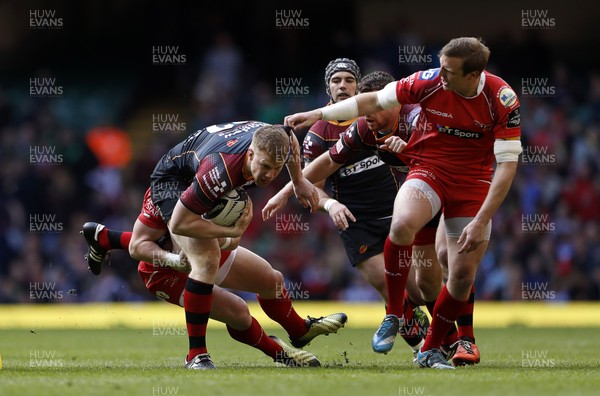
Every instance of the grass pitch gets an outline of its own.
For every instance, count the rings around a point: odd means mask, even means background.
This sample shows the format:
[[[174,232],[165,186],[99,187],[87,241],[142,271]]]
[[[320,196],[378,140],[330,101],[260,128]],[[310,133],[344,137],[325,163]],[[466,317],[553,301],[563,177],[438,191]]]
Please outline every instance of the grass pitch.
[[[373,330],[349,328],[340,329],[339,334],[315,339],[307,348],[320,358],[323,368],[276,368],[271,360],[259,351],[233,341],[223,329],[208,330],[209,350],[219,370],[208,372],[191,372],[183,368],[183,360],[188,344],[183,328],[160,329],[60,330],[0,330],[0,350],[3,360],[3,368],[0,372],[0,395],[188,395],[346,395],[388,395],[392,396],[435,395],[597,395],[600,388],[600,369],[598,328],[573,328],[567,329],[511,327],[503,329],[481,329],[477,331],[478,345],[482,354],[482,364],[445,371],[418,369],[411,364],[412,353],[400,338],[391,354],[379,355],[372,352],[370,342]],[[274,330],[269,332],[286,339],[282,330]]]

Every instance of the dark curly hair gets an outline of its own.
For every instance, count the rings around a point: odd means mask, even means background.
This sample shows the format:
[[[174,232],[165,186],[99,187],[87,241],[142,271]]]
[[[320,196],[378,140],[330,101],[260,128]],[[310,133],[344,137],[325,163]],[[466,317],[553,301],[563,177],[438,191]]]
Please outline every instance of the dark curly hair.
[[[376,71],[368,74],[363,77],[360,81],[357,87],[360,93],[377,91],[385,87],[389,83],[395,81],[395,78],[390,74],[386,72],[382,71]]]

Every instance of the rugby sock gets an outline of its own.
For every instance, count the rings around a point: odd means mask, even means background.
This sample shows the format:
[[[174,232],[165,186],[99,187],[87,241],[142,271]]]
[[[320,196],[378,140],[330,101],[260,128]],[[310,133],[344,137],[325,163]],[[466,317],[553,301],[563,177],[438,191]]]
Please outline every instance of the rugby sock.
[[[467,340],[475,344],[475,339],[474,335],[473,326],[474,299],[475,297],[474,284],[471,289],[471,290],[467,304],[463,308],[460,313],[457,319],[458,329],[458,338]]]
[[[265,334],[264,330],[254,317],[252,317],[252,322],[249,328],[245,330],[237,330],[227,325],[227,329],[231,337],[235,340],[260,350],[267,355],[274,359],[280,356],[283,348]]]
[[[268,317],[280,324],[287,332],[291,339],[296,339],[301,337],[308,332],[305,320],[299,316],[293,307],[287,291],[284,287],[280,294],[279,292],[276,299],[262,299],[257,293],[257,299],[261,307]]]
[[[456,320],[461,310],[468,301],[460,301],[452,297],[449,293],[445,285],[444,285],[433,310],[432,321],[429,333],[425,340],[422,350],[422,352],[433,348],[439,348],[441,344]]]
[[[107,250],[120,249],[128,249],[130,241],[132,236],[132,232],[126,231],[120,231],[110,230],[106,227],[98,233],[98,242],[101,247]]]
[[[206,342],[206,330],[209,317],[212,300],[212,293],[213,285],[192,279],[188,277],[184,292],[184,305],[189,342],[189,351],[187,359],[189,361],[199,354],[207,353]]]
[[[451,326],[448,332],[442,342],[442,345],[448,346],[451,345],[458,340],[458,336],[456,326],[454,325],[452,326]],[[434,307],[437,301],[437,299],[430,302],[426,302],[426,306],[432,318],[433,318],[433,313]],[[431,329],[429,329],[430,333]]]
[[[404,310],[403,304],[403,300],[408,274],[410,269],[412,253],[412,245],[404,246],[397,245],[392,242],[388,236],[385,241],[384,248],[385,276],[386,288],[388,299],[386,310],[386,314],[393,314],[401,318]]]

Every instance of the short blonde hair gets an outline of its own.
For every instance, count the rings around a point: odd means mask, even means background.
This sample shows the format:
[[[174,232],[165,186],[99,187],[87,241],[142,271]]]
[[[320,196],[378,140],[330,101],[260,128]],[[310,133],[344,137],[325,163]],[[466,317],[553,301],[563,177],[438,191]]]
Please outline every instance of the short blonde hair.
[[[277,162],[284,162],[287,160],[291,147],[290,137],[286,131],[282,126],[267,125],[260,128],[254,132],[252,143],[254,149],[268,154],[270,158]]]

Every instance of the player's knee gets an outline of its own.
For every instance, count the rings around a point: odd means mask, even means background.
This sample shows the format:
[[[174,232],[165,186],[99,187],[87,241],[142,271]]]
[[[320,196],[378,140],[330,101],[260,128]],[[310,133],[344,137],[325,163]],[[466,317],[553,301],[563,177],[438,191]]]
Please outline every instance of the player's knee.
[[[393,218],[391,223],[389,237],[392,242],[397,245],[403,246],[412,245],[416,232],[405,219],[401,218]]]
[[[448,283],[451,283],[453,288],[461,290],[465,290],[470,289],[474,282],[475,278],[475,273],[467,268],[462,269],[456,269],[449,274]]]
[[[448,253],[447,246],[443,246],[437,245],[436,248],[436,254],[439,262],[442,267],[447,268],[448,264]]]
[[[229,326],[237,330],[245,330],[250,327],[252,322],[252,318],[248,307],[244,300],[236,295],[235,301],[227,306],[226,318],[225,323]]]
[[[129,245],[128,249],[130,257],[131,257],[135,260],[141,261],[142,259],[140,249],[139,250],[140,245],[138,242],[132,239]]]

